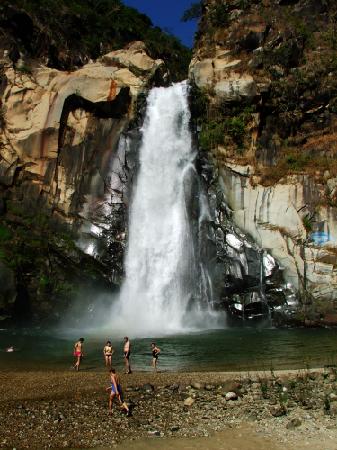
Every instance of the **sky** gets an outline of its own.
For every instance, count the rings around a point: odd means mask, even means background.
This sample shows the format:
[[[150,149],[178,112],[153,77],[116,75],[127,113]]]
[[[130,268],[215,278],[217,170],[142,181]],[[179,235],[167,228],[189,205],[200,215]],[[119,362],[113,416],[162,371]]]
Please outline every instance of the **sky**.
[[[197,24],[195,20],[184,23],[180,20],[184,11],[196,0],[123,0],[123,3],[136,9],[150,17],[154,25],[158,26],[176,36],[187,46],[191,47],[193,43],[193,37],[196,30]]]

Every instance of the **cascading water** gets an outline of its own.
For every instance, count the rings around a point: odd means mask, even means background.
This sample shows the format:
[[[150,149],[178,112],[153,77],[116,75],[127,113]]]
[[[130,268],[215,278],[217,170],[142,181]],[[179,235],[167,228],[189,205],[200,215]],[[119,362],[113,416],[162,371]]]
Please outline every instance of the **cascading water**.
[[[192,147],[192,141],[189,127],[190,117],[188,101],[188,87],[186,83],[180,83],[167,88],[155,88],[149,93],[145,122],[142,130],[143,138],[139,153],[139,171],[133,191],[133,197],[130,208],[128,246],[125,263],[126,278],[122,287],[119,301],[113,309],[113,326],[134,333],[151,333],[179,331],[188,328],[194,311],[200,310],[202,301],[207,305],[208,299],[204,298],[206,292],[211,292],[211,288],[203,286],[203,280],[211,283],[199,259],[198,239],[194,235],[194,228],[198,227],[200,205],[199,180],[194,165],[196,154]]]

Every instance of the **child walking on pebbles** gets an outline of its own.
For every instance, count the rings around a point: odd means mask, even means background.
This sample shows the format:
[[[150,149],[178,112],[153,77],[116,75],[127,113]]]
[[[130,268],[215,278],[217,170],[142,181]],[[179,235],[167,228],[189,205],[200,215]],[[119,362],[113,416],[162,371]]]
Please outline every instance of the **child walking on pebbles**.
[[[117,397],[118,401],[120,402],[121,408],[122,409],[126,411],[127,415],[131,415],[128,407],[126,403],[124,402],[122,392],[121,386],[118,374],[117,375],[115,369],[111,368],[110,371],[110,377],[111,387],[106,388],[106,392],[110,390],[109,403],[109,414],[112,414],[112,403],[115,397]]]

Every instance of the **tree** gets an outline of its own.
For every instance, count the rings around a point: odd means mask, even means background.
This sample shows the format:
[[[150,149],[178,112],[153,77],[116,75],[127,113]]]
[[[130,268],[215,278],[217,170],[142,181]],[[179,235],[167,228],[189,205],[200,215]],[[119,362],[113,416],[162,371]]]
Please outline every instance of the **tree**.
[[[192,4],[191,5],[183,14],[182,18],[180,19],[184,22],[190,21],[191,20],[198,19],[201,17],[202,11],[202,1],[199,1]]]

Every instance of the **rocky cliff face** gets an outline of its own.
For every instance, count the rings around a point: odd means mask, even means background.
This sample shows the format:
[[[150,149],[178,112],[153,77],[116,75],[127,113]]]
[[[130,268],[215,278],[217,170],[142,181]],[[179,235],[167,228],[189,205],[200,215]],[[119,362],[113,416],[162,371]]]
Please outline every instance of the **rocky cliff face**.
[[[284,270],[285,279],[299,293],[307,317],[320,317],[328,321],[335,321],[337,298],[337,273],[336,244],[337,222],[336,195],[337,177],[336,166],[337,120],[335,104],[337,99],[336,68],[337,46],[336,6],[334,2],[319,0],[257,0],[249,2],[239,0],[217,1],[205,1],[193,58],[190,68],[190,78],[195,87],[193,106],[198,125],[200,145],[210,156],[219,172],[219,184],[234,221],[241,230],[251,236],[258,245],[270,252]]]
[[[13,65],[5,49],[0,62],[2,68],[1,81],[0,186],[2,224],[0,230],[2,275],[7,281],[0,289],[0,316],[23,312],[27,315],[29,307],[36,316],[48,315],[61,309],[80,280],[89,286],[92,281],[117,285],[121,276],[126,223],[125,211],[128,200],[128,171],[132,165],[128,160],[126,138],[121,138],[122,133],[126,135],[136,120],[144,97],[148,89],[159,80],[165,82],[165,67],[163,61],[150,58],[143,42],[134,42],[124,49],[111,52],[77,70],[65,72],[38,64],[29,70],[20,64]]]

